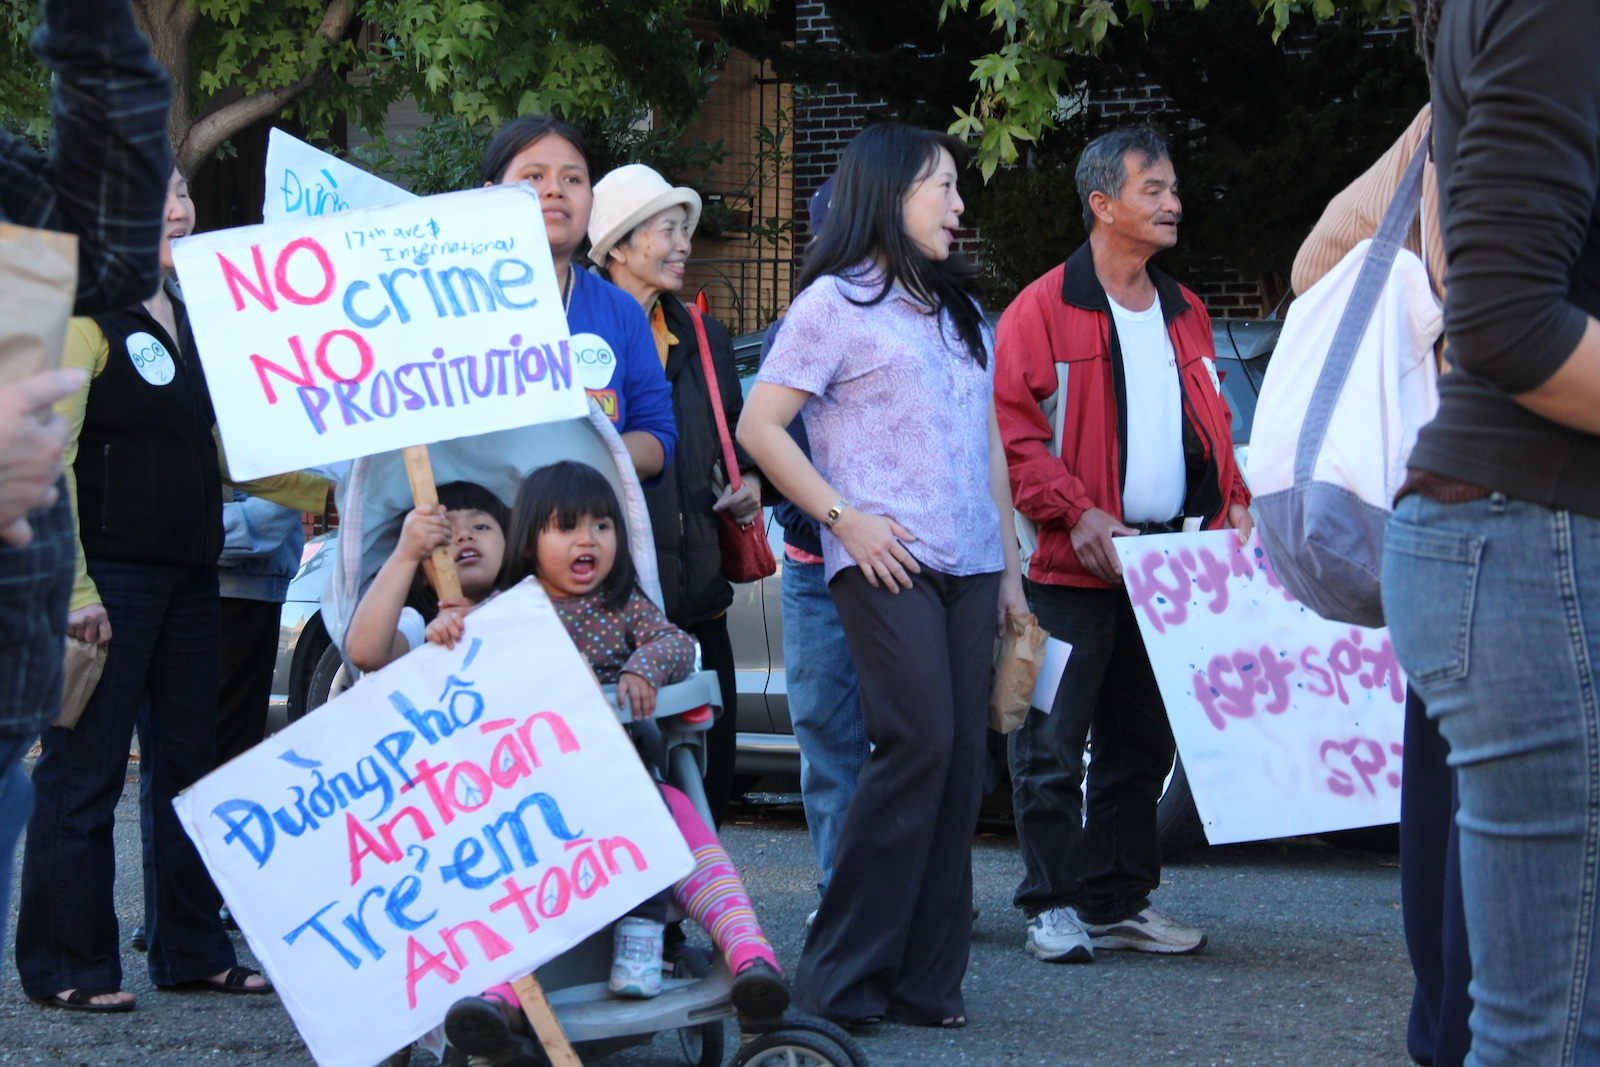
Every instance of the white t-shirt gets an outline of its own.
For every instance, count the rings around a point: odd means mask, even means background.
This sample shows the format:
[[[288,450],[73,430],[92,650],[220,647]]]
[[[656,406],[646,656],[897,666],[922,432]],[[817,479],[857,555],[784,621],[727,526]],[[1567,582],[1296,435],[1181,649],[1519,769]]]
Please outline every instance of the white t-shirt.
[[[426,643],[425,633],[426,623],[422,616],[413,607],[403,607],[397,625],[397,630],[407,641],[410,649],[414,650]]]
[[[1182,439],[1182,394],[1174,347],[1165,325],[1159,299],[1141,313],[1127,310],[1108,297],[1122,354],[1125,376],[1128,438],[1125,487],[1123,494],[1123,519],[1129,522],[1165,522],[1178,516],[1183,506],[1186,487],[1186,473]]]

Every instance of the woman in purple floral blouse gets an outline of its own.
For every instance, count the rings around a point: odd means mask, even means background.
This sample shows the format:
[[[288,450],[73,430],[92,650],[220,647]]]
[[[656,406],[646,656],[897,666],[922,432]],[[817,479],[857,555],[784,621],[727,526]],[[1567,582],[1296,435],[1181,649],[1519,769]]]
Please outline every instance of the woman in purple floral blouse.
[[[963,207],[956,185],[965,150],[954,137],[888,123],[860,133],[841,158],[830,215],[808,256],[800,293],[744,407],[738,439],[779,490],[822,524],[826,573],[860,678],[861,708],[873,748],[848,811],[832,875],[795,976],[796,1004],[802,1010],[857,1027],[881,1021],[954,1028],[966,1022],[960,988],[971,941],[970,845],[978,811],[994,635],[1008,612],[1025,612],[1007,475],[992,403],[992,340],[975,297],[975,269],[950,251]],[[803,409],[815,463],[808,461],[785,429]]]

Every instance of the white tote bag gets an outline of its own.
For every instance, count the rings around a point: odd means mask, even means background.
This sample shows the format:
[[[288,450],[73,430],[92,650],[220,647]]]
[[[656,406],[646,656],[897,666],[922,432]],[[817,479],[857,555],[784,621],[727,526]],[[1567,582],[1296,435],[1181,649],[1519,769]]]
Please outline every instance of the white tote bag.
[[[1400,246],[1419,206],[1427,139],[1423,139],[1374,237],[1358,244],[1334,268],[1292,305],[1259,396],[1248,462],[1248,477],[1259,515],[1258,529],[1276,572],[1292,594],[1324,618],[1371,627],[1384,624],[1379,586],[1384,532],[1418,432],[1437,412],[1437,370],[1433,349],[1444,323],[1422,259]]]

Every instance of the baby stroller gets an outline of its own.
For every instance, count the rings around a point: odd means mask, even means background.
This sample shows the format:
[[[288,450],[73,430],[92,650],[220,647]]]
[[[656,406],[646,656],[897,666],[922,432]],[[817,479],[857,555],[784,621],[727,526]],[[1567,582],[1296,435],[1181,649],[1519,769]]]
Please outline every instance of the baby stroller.
[[[673,1033],[683,1060],[694,1067],[719,1067],[726,1059],[724,1020],[736,1014],[729,994],[733,980],[723,957],[686,944],[669,956],[661,995],[648,1000],[617,1000],[606,991],[612,953],[612,932],[609,927],[538,969],[537,976],[557,1019],[578,1055],[587,1061],[627,1047],[649,1044],[659,1032]],[[603,472],[622,505],[641,588],[659,604],[661,600],[651,527],[641,488],[623,444],[608,419],[592,404],[589,418],[544,424],[441,443],[429,447],[436,483],[464,480],[479,483],[509,501],[528,471],[559,460],[577,460]],[[356,460],[338,486],[341,533],[333,575],[324,592],[322,617],[339,646],[361,593],[396,544],[404,515],[414,507],[401,453],[390,453]],[[705,762],[704,737],[722,700],[715,674],[699,670],[683,682],[660,689],[655,716],[664,744],[657,761],[667,782],[685,793],[709,825],[710,817],[701,783]],[[732,1062],[737,1067],[867,1067],[862,1049],[843,1030],[826,1022],[789,1013],[779,1028],[747,1035]],[[457,1050],[446,1051],[451,1067],[467,1067],[467,1058]],[[391,1063],[405,1064],[410,1049],[397,1054]]]

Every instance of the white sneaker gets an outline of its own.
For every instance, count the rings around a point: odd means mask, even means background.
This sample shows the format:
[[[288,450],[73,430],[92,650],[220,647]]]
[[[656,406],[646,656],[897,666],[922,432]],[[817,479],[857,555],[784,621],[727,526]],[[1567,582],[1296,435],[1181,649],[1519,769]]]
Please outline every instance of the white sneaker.
[[[807,932],[812,928],[818,913],[818,910],[812,910],[807,916],[804,922],[804,927]]]
[[[625,997],[644,999],[655,997],[661,993],[664,924],[636,917],[624,917],[616,926],[614,936],[614,956],[608,987],[612,993]]]
[[[1088,963],[1093,962],[1093,945],[1090,936],[1069,907],[1056,907],[1040,913],[1027,923],[1026,951],[1043,962]]]
[[[1135,915],[1118,923],[1085,925],[1094,948],[1104,950],[1125,950],[1161,954],[1187,954],[1197,952],[1206,946],[1208,939],[1204,931],[1180,922],[1152,907],[1148,907]]]

